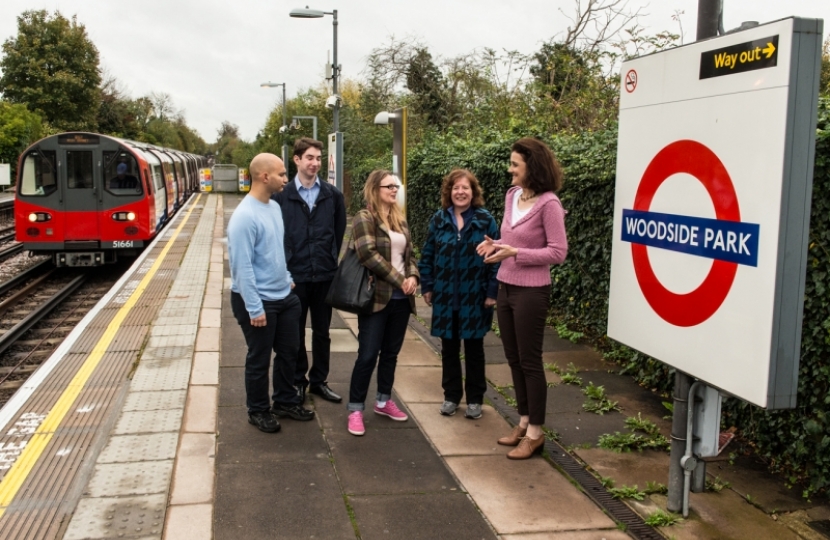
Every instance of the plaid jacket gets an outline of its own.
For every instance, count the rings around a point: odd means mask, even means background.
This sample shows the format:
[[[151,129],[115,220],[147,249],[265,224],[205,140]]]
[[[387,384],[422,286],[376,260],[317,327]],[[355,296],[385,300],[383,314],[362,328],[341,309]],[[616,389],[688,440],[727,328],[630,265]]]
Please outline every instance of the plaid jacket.
[[[391,242],[387,228],[380,220],[376,220],[369,210],[363,209],[354,216],[352,223],[352,235],[354,247],[359,260],[365,266],[374,274],[377,280],[375,294],[373,312],[378,312],[385,308],[392,296],[393,290],[402,288],[404,280],[408,277],[413,276],[420,280],[417,262],[412,255],[412,246],[409,230],[406,222],[402,222],[402,231],[407,240],[405,254],[405,263],[406,275],[401,274],[391,265]],[[416,313],[414,297],[409,295],[410,304],[412,313]]]

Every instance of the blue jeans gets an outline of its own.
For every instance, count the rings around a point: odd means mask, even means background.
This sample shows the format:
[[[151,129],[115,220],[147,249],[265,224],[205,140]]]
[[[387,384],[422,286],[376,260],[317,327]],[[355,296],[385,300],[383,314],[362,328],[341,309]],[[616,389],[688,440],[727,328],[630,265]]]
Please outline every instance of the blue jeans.
[[[263,301],[266,318],[266,327],[253,327],[250,323],[250,316],[245,307],[245,303],[240,294],[231,292],[231,305],[234,316],[241,327],[248,347],[245,366],[246,403],[249,413],[270,411],[270,402],[268,392],[268,373],[271,362],[271,351],[275,352],[273,375],[273,401],[275,405],[295,405],[300,403],[300,398],[293,384],[299,339],[298,320],[300,316],[301,308],[299,299],[292,293],[282,300],[272,301]]]
[[[410,304],[408,299],[392,299],[382,311],[366,315],[358,314],[358,354],[351,378],[348,411],[363,411],[373,371],[377,364],[377,400],[384,401],[390,399],[394,380],[397,358],[404,340],[410,313]]]

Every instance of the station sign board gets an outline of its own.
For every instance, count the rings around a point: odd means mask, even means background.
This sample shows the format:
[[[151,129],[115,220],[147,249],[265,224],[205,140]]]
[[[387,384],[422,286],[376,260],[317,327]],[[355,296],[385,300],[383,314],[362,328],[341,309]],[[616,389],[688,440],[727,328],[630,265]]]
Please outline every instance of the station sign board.
[[[821,20],[790,18],[624,62],[621,71],[620,112],[608,327],[609,336],[732,395],[769,409],[795,407],[814,153],[818,84],[823,26]]]

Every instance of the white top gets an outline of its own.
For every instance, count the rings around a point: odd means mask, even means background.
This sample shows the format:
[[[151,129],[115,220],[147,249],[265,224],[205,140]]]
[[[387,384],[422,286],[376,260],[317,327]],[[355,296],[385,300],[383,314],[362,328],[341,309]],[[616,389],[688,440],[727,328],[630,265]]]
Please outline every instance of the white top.
[[[389,230],[389,234],[391,243],[391,263],[396,270],[405,275],[405,271],[404,254],[406,246],[406,238],[404,234]]]
[[[520,210],[518,206],[519,200],[520,202],[520,197],[523,191],[520,187],[515,193],[513,198],[512,209],[512,213],[511,226],[515,226],[515,224],[525,216],[533,207],[532,206],[524,210]]]

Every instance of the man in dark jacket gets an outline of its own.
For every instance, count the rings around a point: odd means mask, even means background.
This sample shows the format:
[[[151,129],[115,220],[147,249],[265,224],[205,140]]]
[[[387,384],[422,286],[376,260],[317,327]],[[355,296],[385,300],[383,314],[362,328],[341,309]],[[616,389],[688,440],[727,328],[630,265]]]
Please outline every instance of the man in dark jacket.
[[[302,310],[300,321],[300,344],[296,365],[295,383],[303,401],[306,389],[328,401],[340,402],[342,398],[327,386],[330,357],[330,326],[333,309],[324,301],[337,268],[338,257],[346,227],[346,213],[344,195],[334,186],[319,179],[317,174],[321,166],[322,143],[309,138],[301,138],[294,143],[294,159],[298,175],[279,193],[271,197],[281,206],[285,227],[285,247],[287,266],[296,285],[294,292],[300,299]],[[305,324],[309,310],[311,314],[312,340],[312,364],[310,372],[305,342]]]

